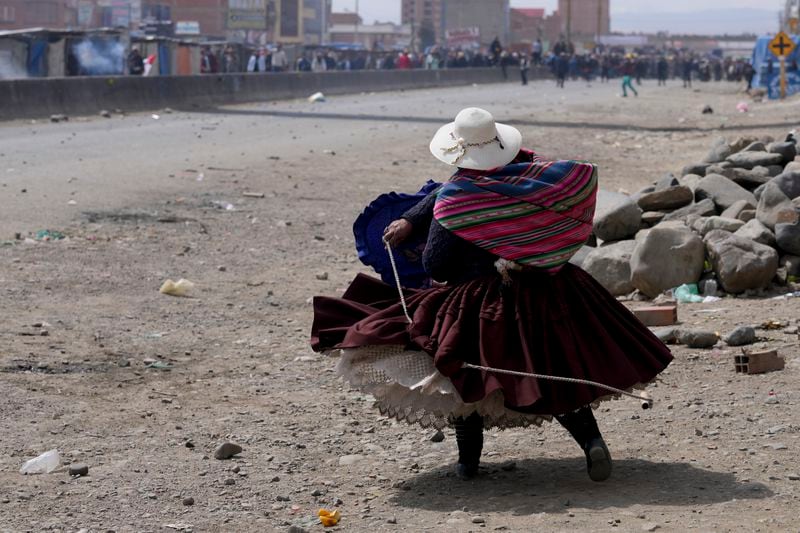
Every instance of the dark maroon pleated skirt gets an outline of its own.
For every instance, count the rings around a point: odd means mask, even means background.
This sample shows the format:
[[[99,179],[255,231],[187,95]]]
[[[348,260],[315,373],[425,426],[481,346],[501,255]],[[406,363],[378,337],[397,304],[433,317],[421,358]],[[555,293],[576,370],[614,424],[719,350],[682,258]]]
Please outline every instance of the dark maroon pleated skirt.
[[[524,372],[591,380],[625,390],[650,382],[672,361],[671,352],[632,313],[583,270],[568,263],[556,274],[535,270],[512,274],[512,283],[504,285],[499,275],[481,277],[459,285],[404,292],[413,325],[405,319],[396,289],[368,276],[359,275],[341,298],[317,297],[314,301],[314,320],[311,343],[314,351],[382,345],[399,345],[430,354],[438,371],[450,378],[465,403],[477,402],[501,388],[508,408],[529,414],[552,415],[567,413],[609,395],[609,391],[592,386],[513,376],[462,368],[463,363]]]

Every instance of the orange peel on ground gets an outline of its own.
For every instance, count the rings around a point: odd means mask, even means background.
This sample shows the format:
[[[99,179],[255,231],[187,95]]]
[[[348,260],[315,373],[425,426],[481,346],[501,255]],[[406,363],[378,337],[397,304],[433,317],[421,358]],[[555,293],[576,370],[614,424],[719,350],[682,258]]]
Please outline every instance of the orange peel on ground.
[[[339,510],[329,511],[325,509],[319,509],[318,514],[320,521],[324,527],[331,527],[337,525],[341,518],[341,514]]]

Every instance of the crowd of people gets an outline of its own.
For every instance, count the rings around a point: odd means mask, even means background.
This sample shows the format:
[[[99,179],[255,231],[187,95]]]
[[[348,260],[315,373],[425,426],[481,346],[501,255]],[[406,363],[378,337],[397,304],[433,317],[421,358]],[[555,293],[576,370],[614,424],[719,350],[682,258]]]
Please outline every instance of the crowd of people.
[[[234,46],[202,46],[200,72],[204,74],[246,72],[254,73],[295,71],[304,72],[318,72],[340,70],[454,69],[476,67],[499,67],[507,79],[511,68],[518,68],[522,83],[527,84],[529,70],[534,67],[549,69],[560,88],[569,80],[578,80],[607,82],[612,79],[622,79],[623,96],[627,96],[629,91],[638,96],[636,85],[640,85],[643,79],[657,79],[659,85],[665,85],[669,79],[680,79],[685,87],[691,87],[694,81],[718,81],[747,82],[749,90],[755,72],[750,62],[742,58],[722,57],[712,54],[702,55],[689,50],[645,48],[629,52],[622,48],[606,47],[601,46],[590,51],[578,52],[572,43],[562,39],[546,50],[541,40],[537,40],[527,49],[506,49],[496,37],[487,48],[431,46],[421,53],[406,49],[399,51],[373,50],[339,50],[323,47],[308,47],[291,63],[281,44],[274,47],[259,47],[247,52],[247,61],[240,58]],[[129,58],[129,72],[134,75],[142,73],[141,58],[135,50]]]

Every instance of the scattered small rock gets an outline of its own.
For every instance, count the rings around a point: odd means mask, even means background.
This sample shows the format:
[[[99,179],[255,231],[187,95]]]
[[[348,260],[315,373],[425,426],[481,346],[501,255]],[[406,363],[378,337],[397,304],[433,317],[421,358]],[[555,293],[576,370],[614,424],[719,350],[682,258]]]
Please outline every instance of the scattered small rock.
[[[711,331],[697,330],[679,330],[677,334],[677,338],[680,343],[692,348],[709,348],[715,345],[718,341],[718,337],[716,333]]]
[[[214,453],[215,459],[222,460],[230,459],[232,457],[242,452],[244,448],[234,443],[230,442],[226,442],[217,447]]]
[[[339,457],[339,466],[349,466],[359,462],[365,459],[364,455],[356,454],[348,455]]]
[[[740,326],[723,338],[724,341],[730,346],[740,346],[752,344],[756,338],[756,333],[754,328],[749,326]]]
[[[483,524],[485,523],[485,519],[481,516],[474,516],[471,518],[471,522],[477,524]]]
[[[69,476],[87,476],[89,472],[89,466],[85,464],[81,463],[76,463],[70,465],[68,469]]]
[[[321,281],[325,281],[329,279],[329,273],[327,272],[323,272],[316,274],[316,279]]]
[[[439,430],[437,430],[437,431],[430,439],[431,442],[437,443],[441,442],[445,440],[445,436],[443,432]]]
[[[183,498],[182,502],[184,506],[191,506],[195,504],[195,501],[193,497],[187,497]]]

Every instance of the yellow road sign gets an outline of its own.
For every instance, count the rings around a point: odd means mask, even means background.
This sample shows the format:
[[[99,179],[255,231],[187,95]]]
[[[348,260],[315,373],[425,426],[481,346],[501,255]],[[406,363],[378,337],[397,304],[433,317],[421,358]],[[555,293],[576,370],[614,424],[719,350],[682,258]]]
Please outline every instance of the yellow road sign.
[[[769,45],[770,50],[775,56],[784,57],[792,53],[796,46],[794,42],[785,32],[781,31],[774,38]]]

